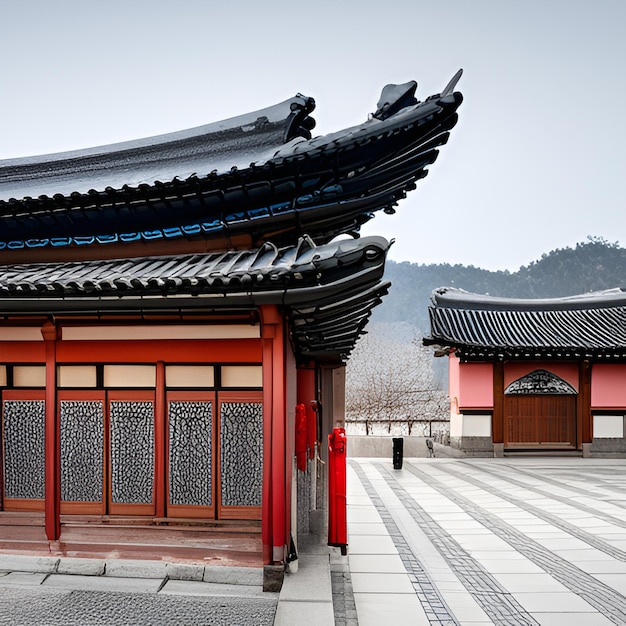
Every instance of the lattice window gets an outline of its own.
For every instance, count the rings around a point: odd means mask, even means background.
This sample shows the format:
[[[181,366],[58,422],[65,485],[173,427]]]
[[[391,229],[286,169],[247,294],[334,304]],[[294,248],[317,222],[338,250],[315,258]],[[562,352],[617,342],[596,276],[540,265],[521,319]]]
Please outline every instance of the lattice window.
[[[169,475],[170,503],[176,505],[191,505],[212,506],[212,441],[213,403],[209,401],[170,401],[168,410],[169,430]]]
[[[4,400],[4,485],[6,498],[43,499],[45,495],[45,400]]]
[[[111,502],[116,503],[150,504],[153,500],[154,453],[154,409],[152,401],[112,401],[110,405],[111,491]]]
[[[260,506],[262,494],[263,440],[263,405],[259,402],[224,402],[220,405],[221,451],[221,501],[223,506]]]
[[[62,501],[98,502],[102,501],[103,487],[104,415],[103,402],[99,400],[89,400],[77,401],[61,400],[60,408],[61,477],[61,497]]]

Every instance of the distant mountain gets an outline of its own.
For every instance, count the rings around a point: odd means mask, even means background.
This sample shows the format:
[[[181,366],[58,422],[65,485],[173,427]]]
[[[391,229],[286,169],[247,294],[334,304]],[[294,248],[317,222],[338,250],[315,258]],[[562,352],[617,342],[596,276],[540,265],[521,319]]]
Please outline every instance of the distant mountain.
[[[383,303],[374,310],[372,321],[390,323],[405,322],[417,327],[422,334],[429,334],[428,311],[430,294],[435,288],[449,286],[472,292],[497,296],[527,298],[542,298],[568,296],[617,287],[626,287],[626,249],[597,237],[589,237],[586,242],[577,244],[574,248],[557,249],[543,255],[540,259],[520,268],[517,272],[485,270],[471,266],[442,264],[422,264],[387,262],[384,278],[393,282],[389,294],[384,298]]]

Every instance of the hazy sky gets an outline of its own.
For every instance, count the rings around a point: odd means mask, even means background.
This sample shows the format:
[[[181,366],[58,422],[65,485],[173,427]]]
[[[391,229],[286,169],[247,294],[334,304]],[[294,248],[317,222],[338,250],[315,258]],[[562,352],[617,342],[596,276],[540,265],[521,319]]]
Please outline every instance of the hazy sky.
[[[461,263],[489,269],[517,269],[553,249],[574,245],[592,235],[626,246],[626,219],[623,208],[626,165],[626,35],[626,0],[385,0],[248,1],[166,0],[0,0],[0,62],[2,94],[0,101],[0,158],[41,154],[110,143],[189,128],[269,106],[300,92],[317,100],[315,135],[332,132],[361,122],[373,111],[383,85],[417,79],[419,99],[440,91],[459,67],[465,72],[457,88],[465,94],[459,123],[428,175],[390,217],[380,212],[363,232],[396,239],[389,256],[395,261]]]

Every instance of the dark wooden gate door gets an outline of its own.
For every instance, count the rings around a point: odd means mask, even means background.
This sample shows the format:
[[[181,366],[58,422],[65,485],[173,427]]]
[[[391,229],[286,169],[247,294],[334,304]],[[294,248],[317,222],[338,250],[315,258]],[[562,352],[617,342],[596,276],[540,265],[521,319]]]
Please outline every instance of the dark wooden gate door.
[[[505,416],[504,441],[505,447],[539,447],[576,448],[576,395],[547,395],[505,395]]]

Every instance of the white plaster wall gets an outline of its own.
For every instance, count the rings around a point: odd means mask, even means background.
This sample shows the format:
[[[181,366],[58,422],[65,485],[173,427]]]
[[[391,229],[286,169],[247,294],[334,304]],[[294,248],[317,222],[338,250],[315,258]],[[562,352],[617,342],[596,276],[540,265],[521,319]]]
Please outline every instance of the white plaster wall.
[[[593,415],[593,438],[624,438],[624,416],[620,414],[614,415]]]
[[[452,410],[450,417],[450,437],[462,437],[464,433],[463,432],[463,422],[464,418],[463,414],[459,414]]]
[[[462,432],[462,436],[467,437],[491,437],[491,415],[487,414],[472,414],[470,415],[463,415]]]

